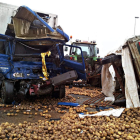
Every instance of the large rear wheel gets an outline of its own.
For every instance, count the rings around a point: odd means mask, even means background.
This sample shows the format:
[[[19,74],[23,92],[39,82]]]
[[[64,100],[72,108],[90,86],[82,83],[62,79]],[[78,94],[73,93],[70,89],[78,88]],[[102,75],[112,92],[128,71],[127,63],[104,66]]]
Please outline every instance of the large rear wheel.
[[[5,104],[11,104],[13,100],[14,94],[14,83],[4,80],[2,84],[1,92],[2,102]]]

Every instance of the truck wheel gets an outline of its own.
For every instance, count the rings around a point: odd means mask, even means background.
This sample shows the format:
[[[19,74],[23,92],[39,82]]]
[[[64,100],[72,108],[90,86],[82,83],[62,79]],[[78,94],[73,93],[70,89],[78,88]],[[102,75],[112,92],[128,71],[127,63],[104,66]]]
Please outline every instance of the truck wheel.
[[[59,98],[61,98],[65,97],[65,85],[62,85],[60,88],[59,94]]]
[[[65,85],[62,85],[60,86],[58,91],[53,91],[52,96],[53,97],[57,98],[61,98],[65,97]]]
[[[102,60],[102,65],[114,62],[117,60],[121,59],[121,55],[110,55],[108,56],[103,59]]]
[[[13,100],[14,94],[14,84],[10,82],[6,81],[3,81],[2,85],[1,94],[2,98],[2,102],[5,104],[11,104]]]

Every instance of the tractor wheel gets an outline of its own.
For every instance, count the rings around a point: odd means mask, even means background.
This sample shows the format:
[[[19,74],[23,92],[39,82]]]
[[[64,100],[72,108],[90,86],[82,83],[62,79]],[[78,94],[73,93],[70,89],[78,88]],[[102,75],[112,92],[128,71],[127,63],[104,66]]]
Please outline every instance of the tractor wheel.
[[[14,94],[14,84],[8,81],[3,81],[1,91],[2,102],[5,104],[11,104],[13,100]]]

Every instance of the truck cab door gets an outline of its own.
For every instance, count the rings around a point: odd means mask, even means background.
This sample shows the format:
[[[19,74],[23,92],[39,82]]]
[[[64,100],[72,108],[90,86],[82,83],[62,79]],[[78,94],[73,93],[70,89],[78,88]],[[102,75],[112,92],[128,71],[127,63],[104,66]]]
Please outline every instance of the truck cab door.
[[[82,51],[80,47],[70,45],[64,44],[57,44],[56,46],[57,48],[60,60],[60,65],[64,71],[64,72],[72,70],[75,70],[76,71],[78,76],[77,80],[80,79],[86,80],[86,72],[84,59]],[[69,48],[66,50],[70,50],[72,47],[78,49],[79,53],[81,53],[81,57],[82,61],[81,62],[77,62],[74,58],[68,55],[65,55],[64,57],[64,48],[67,47]]]

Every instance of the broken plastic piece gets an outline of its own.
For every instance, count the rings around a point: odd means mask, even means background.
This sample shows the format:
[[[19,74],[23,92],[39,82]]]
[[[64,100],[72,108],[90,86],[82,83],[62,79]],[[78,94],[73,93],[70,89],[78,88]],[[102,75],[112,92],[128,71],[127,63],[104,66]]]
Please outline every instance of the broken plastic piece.
[[[51,118],[50,121],[55,120],[53,121],[62,120],[60,118],[56,118],[56,119]]]
[[[95,114],[90,114],[92,115],[88,114],[84,115],[80,114],[79,115],[80,118],[84,118],[86,116],[108,116],[112,115],[116,117],[119,117],[122,113],[125,108],[121,108],[117,109],[114,109],[106,111],[102,111]]]
[[[100,107],[96,107],[96,109],[97,111],[101,110],[110,109],[108,108],[113,108],[114,110],[114,107],[110,107],[98,106]]]
[[[66,102],[59,102],[58,105],[62,105],[71,106],[79,106],[79,104],[78,103]]]
[[[113,96],[111,97],[105,97],[104,101],[109,101],[114,102],[115,101],[115,97]]]

